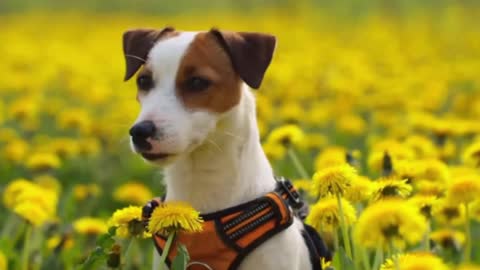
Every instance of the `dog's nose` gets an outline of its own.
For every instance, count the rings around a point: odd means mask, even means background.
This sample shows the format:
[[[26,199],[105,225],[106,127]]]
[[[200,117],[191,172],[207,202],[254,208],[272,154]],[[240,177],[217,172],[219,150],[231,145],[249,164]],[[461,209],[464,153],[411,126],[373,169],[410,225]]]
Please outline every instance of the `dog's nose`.
[[[136,148],[140,150],[149,150],[153,147],[151,145],[147,140],[148,138],[153,137],[155,136],[156,130],[155,124],[151,121],[143,121],[136,124],[131,128],[129,132],[132,138],[132,140]]]
[[[142,138],[146,139],[155,135],[156,129],[155,124],[151,121],[143,121],[136,124],[131,128],[129,132],[132,137],[135,137]]]

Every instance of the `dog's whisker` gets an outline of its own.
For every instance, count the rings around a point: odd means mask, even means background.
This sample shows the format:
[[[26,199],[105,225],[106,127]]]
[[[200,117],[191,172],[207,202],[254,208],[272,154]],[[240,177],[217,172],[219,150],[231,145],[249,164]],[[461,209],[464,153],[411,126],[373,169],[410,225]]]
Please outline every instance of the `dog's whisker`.
[[[214,132],[222,135],[226,135],[236,139],[243,140],[244,138],[229,132],[223,131],[214,131]]]
[[[208,142],[214,146],[222,153],[223,153],[223,151],[221,147],[216,143],[212,140],[211,139],[207,139],[207,143]]]
[[[145,64],[146,60],[140,57],[133,55],[129,54],[125,54],[125,56],[133,58],[139,60],[143,61]]]

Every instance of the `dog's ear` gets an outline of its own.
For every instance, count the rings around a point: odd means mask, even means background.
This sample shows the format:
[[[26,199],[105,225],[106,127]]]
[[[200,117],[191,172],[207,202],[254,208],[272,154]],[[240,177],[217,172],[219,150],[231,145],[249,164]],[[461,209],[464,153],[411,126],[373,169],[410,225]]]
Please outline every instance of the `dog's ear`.
[[[138,70],[145,62],[149,52],[154,45],[156,41],[160,38],[165,34],[174,31],[174,28],[168,27],[161,30],[145,29],[138,29],[126,31],[123,35],[123,49],[126,62],[126,71],[124,80],[126,81],[130,79]]]
[[[248,32],[236,32],[220,31],[214,28],[209,32],[214,35],[228,54],[235,70],[246,84],[255,89],[259,88],[263,79],[266,70],[271,62],[276,43],[276,38],[273,36],[268,34]]]

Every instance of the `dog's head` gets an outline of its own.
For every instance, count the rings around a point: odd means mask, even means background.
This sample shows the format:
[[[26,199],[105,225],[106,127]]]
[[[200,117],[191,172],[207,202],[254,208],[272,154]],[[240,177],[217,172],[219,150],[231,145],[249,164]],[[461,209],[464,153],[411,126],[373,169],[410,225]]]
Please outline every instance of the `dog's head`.
[[[141,111],[130,131],[132,149],[143,156],[147,160],[159,165],[164,165],[177,156],[187,154],[203,143],[214,129],[221,116],[239,104],[242,94],[243,82],[254,89],[259,87],[272,57],[275,45],[275,37],[267,34],[240,32],[227,32],[214,29],[207,32],[179,32],[170,27],[162,30],[138,29],[125,32],[123,36],[123,46],[126,62],[126,71],[125,80],[129,80],[137,73],[136,81],[138,89],[137,99],[141,106]]]

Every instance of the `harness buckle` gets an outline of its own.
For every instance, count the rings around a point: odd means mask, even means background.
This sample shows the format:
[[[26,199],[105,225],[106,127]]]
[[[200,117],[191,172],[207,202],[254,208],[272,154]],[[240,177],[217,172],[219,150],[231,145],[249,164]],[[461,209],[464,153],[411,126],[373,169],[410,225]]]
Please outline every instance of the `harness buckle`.
[[[294,209],[299,209],[303,207],[304,203],[300,195],[296,189],[295,189],[290,180],[283,177],[277,177],[277,189],[280,189],[281,194],[282,193],[286,193],[287,195],[287,201],[290,206]]]

